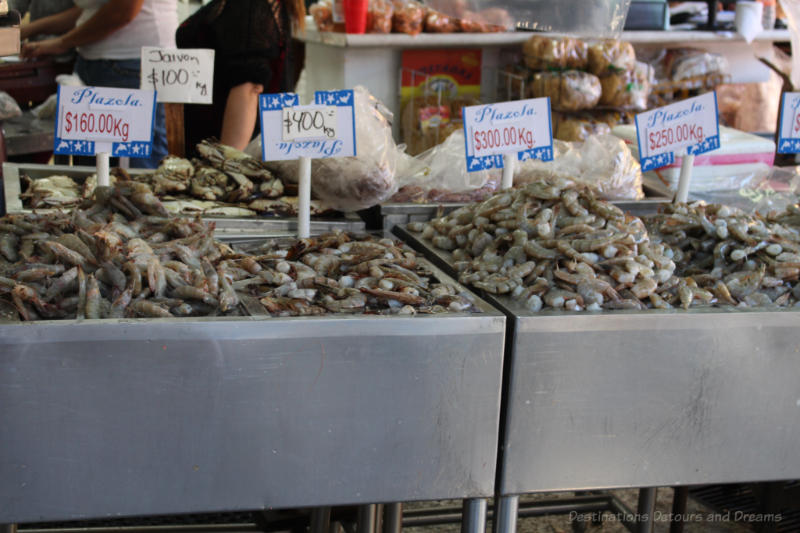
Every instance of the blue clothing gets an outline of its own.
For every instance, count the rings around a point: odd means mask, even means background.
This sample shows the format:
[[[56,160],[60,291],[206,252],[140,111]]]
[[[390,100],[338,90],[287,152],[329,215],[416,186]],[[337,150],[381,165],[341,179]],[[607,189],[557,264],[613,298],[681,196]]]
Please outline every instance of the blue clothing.
[[[78,55],[74,68],[75,72],[86,85],[91,86],[140,89],[140,59],[112,60],[88,60]],[[130,168],[157,168],[161,160],[168,155],[165,112],[163,104],[157,104],[155,120],[153,127],[153,142],[152,153],[149,158],[130,158]]]

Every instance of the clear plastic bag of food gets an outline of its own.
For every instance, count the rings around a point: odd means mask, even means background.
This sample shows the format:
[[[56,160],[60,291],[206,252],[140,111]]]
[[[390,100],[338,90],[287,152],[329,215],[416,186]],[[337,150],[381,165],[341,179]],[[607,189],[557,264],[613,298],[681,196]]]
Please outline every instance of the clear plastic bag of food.
[[[367,16],[367,20],[366,33],[391,33],[392,29],[392,21],[394,10],[394,6],[390,0],[370,0]]]
[[[426,7],[420,3],[413,0],[394,0],[393,29],[394,33],[403,33],[411,35],[416,35],[422,32],[427,11]]]
[[[528,67],[535,70],[560,69],[586,69],[588,62],[588,47],[586,43],[579,39],[563,37],[563,38],[534,35],[523,44],[523,53],[525,62]]]
[[[501,171],[495,169],[486,171],[468,172],[464,148],[465,144],[463,129],[458,129],[450,134],[445,141],[416,157],[414,163],[407,164],[402,175],[398,174],[397,180],[400,190],[393,200],[404,202],[462,202],[477,201],[491,194],[498,186],[501,176]]]
[[[547,162],[536,160],[528,160],[519,164],[515,172],[514,184],[518,185],[538,181],[548,177],[561,177],[593,185],[605,200],[638,200],[643,198],[641,167],[625,143],[618,137],[608,134],[588,136],[585,141],[572,143],[559,141],[554,141],[554,160]]]
[[[588,67],[589,71],[598,76],[611,73],[634,70],[636,59],[635,51],[631,43],[612,39],[608,39],[590,45],[588,48]]]
[[[462,18],[465,11],[484,14],[490,24],[501,25],[489,19],[489,14],[496,10],[502,10],[507,21],[502,24],[506,29],[520,28],[533,31],[555,33],[596,38],[617,38],[622,31],[631,0],[559,0],[555,2],[548,0],[527,0],[523,2],[509,2],[505,0],[426,0],[426,6],[448,15]]]
[[[453,33],[460,30],[459,20],[444,14],[432,10],[427,13],[424,25],[425,32],[432,33]]]
[[[393,114],[364,87],[357,85],[354,89],[354,111],[356,123],[356,157],[312,159],[311,186],[313,196],[330,208],[342,211],[355,211],[376,205],[389,198],[397,189],[395,174],[399,151],[392,137],[391,118]],[[268,162],[268,168],[286,183],[296,184],[299,164],[297,160]],[[261,158],[261,140],[260,136],[246,147],[245,153]]]
[[[334,30],[333,13],[332,3],[328,0],[322,0],[309,6],[309,12],[313,19],[319,31],[329,32]]]
[[[600,105],[622,109],[645,110],[652,86],[653,78],[652,69],[647,63],[637,62],[633,70],[611,74],[601,77],[602,94],[599,101]]]
[[[0,91],[0,120],[4,120],[16,117],[21,115],[22,111],[15,99],[4,91]]]
[[[611,134],[611,127],[605,122],[585,117],[564,117],[559,121],[557,126],[554,130],[554,138],[562,141],[575,142],[585,141],[590,135],[607,134]]]
[[[602,91],[600,80],[592,74],[585,72],[572,70],[561,72],[540,72],[535,74],[529,85],[529,96],[533,98],[550,97],[551,109],[566,111],[578,111],[593,108],[600,99]]]

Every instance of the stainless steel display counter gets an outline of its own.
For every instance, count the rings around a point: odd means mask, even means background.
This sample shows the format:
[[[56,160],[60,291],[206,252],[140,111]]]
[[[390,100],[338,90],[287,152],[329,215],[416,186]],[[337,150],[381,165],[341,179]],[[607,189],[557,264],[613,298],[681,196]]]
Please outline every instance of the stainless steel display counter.
[[[3,180],[6,214],[29,213],[33,211],[24,207],[21,198],[21,174],[25,174],[34,180],[56,175],[64,175],[83,179],[95,173],[95,167],[3,163]],[[253,237],[282,236],[297,234],[297,220],[292,218],[267,217],[267,216],[243,218],[239,217],[203,216],[204,220],[215,222],[215,232],[218,236],[229,235],[244,239]],[[311,234],[317,234],[335,230],[361,232],[365,230],[365,224],[355,215],[346,214],[338,218],[311,218],[310,227]],[[153,171],[146,169],[127,169],[132,176]],[[36,209],[37,213],[48,212],[48,209]]]
[[[516,515],[503,513],[502,507],[516,509],[516,496],[523,493],[627,487],[644,487],[791,479],[800,478],[800,454],[796,453],[800,432],[800,316],[797,311],[749,311],[713,309],[590,313],[529,312],[507,297],[485,297],[510,318],[506,358],[509,378],[504,403],[505,426],[499,466],[500,532],[513,531]],[[397,234],[443,267],[449,262],[449,256],[398,227]]]
[[[481,301],[482,313],[396,317],[367,316],[296,318],[241,317],[196,319],[147,319],[63,321],[0,325],[0,428],[0,523],[309,506],[336,505],[449,498],[485,498],[494,493],[505,317]]]

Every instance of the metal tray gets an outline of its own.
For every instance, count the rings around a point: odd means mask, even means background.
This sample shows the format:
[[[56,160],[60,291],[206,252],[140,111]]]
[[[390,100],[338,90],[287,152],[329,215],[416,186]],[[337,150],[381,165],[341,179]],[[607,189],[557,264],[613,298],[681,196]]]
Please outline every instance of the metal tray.
[[[412,222],[423,222],[448,213],[467,204],[463,203],[426,204],[412,203],[389,203],[380,205],[380,213],[383,220],[383,229],[388,231],[397,226],[402,226]],[[637,216],[656,213],[661,206],[671,202],[671,197],[657,195],[638,201],[623,201],[611,202],[629,213]]]
[[[504,397],[504,424],[497,491],[502,496],[534,492],[777,480],[800,478],[800,455],[796,454],[800,431],[797,412],[800,407],[800,316],[797,311],[751,311],[710,309],[633,312],[619,311],[598,313],[528,312],[509,297],[481,296],[507,314],[509,330],[506,357],[508,379]],[[398,236],[452,274],[449,254],[436,249],[403,228],[395,228]]]
[[[20,174],[26,174],[34,180],[58,174],[84,179],[95,173],[95,167],[3,163],[3,182],[5,198],[6,214],[29,213],[34,211],[24,208],[20,197],[21,189]],[[290,235],[297,232],[297,219],[266,217],[239,218],[216,216],[203,216],[204,220],[216,222],[216,234],[232,233],[242,237],[257,236],[277,236]],[[365,230],[365,224],[355,215],[346,215],[342,218],[326,219],[312,219],[310,223],[310,232],[316,234],[335,230],[361,232]],[[152,172],[147,169],[129,169],[128,173],[134,175]],[[36,212],[47,213],[49,209],[37,209]]]
[[[505,316],[476,299],[483,312],[417,316],[335,316],[288,318],[248,317],[55,321],[0,325],[0,425],[3,436],[0,451],[0,523],[258,509],[491,496],[494,492],[505,323]],[[440,280],[450,279],[434,269]]]

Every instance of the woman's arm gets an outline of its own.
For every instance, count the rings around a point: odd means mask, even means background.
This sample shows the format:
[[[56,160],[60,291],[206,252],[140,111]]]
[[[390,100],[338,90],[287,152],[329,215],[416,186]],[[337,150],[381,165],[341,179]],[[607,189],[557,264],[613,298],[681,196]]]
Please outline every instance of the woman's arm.
[[[227,99],[223,117],[222,130],[220,137],[221,143],[242,150],[247,146],[250,141],[256,123],[258,112],[258,96],[264,90],[263,85],[250,82],[246,82],[232,88]]]
[[[77,20],[82,10],[76,6],[75,6],[59,13],[42,18],[22,26],[20,32],[20,36],[23,40],[34,36],[43,34],[56,35],[63,34],[74,28]]]
[[[98,41],[113,33],[128,24],[138,15],[144,0],[111,0],[105,4],[90,18],[84,23],[74,28],[62,36],[55,38],[33,43],[27,43],[22,50],[23,57],[33,57],[58,54],[65,52],[71,48]]]

